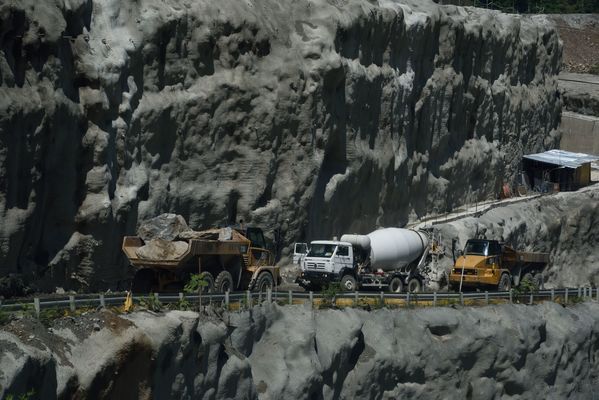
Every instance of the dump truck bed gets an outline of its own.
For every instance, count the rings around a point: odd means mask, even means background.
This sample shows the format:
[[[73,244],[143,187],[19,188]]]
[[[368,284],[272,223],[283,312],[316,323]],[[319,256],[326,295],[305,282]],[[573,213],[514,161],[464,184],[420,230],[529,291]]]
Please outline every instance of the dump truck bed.
[[[164,248],[170,246],[175,242],[165,241],[150,241],[146,243],[138,236],[126,236],[123,241],[122,249],[129,260],[130,264],[136,267],[158,267],[170,269],[178,267],[186,263],[189,258],[194,256],[213,255],[243,255],[247,253],[250,246],[250,241],[239,233],[233,230],[228,233],[228,239],[223,240],[219,239],[219,234],[222,230],[217,229],[208,231],[196,232],[191,233],[187,239],[175,241],[180,245],[186,242],[187,248],[184,252],[174,255]],[[159,257],[142,257],[139,250],[146,245],[155,245],[164,254]],[[160,246],[166,246],[161,249]]]

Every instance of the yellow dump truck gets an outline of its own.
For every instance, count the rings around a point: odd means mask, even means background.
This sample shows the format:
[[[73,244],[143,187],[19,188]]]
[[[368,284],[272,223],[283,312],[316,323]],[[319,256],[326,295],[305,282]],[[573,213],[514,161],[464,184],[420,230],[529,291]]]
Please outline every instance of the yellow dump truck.
[[[181,291],[185,283],[193,273],[204,272],[204,278],[208,283],[206,290],[219,293],[238,290],[255,290],[264,291],[279,281],[279,267],[274,266],[274,258],[271,252],[266,249],[262,230],[258,228],[221,228],[202,231],[187,231],[170,240],[156,239],[145,241],[139,236],[124,236],[122,248],[130,263],[136,271],[133,282],[133,291],[137,293],[148,293],[152,291],[165,292]]]
[[[549,261],[549,254],[517,251],[495,240],[479,239],[471,239],[467,241],[463,252],[455,261],[449,277],[450,290],[463,291],[463,289],[492,288],[502,291],[509,291],[512,286],[519,286],[522,281],[526,279],[540,289],[543,284],[543,270]]]

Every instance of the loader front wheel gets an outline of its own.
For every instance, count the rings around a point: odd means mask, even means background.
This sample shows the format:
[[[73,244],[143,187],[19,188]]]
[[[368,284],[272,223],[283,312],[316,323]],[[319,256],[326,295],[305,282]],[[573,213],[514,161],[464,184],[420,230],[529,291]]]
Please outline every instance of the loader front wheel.
[[[217,293],[224,293],[228,291],[233,291],[234,287],[233,286],[233,279],[231,273],[227,271],[221,271],[217,276],[214,282],[214,288]]]
[[[274,285],[273,277],[272,276],[269,272],[266,271],[262,271],[258,276],[254,287],[256,292],[261,293],[266,293],[268,289],[272,289]]]

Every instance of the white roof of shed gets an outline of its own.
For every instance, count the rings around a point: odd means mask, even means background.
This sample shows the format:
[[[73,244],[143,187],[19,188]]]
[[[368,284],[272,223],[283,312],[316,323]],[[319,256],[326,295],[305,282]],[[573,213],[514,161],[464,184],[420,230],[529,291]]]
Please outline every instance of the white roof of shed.
[[[554,149],[541,153],[524,155],[523,158],[560,166],[576,169],[584,164],[599,160],[599,156],[591,155],[583,153],[576,153],[563,150]]]

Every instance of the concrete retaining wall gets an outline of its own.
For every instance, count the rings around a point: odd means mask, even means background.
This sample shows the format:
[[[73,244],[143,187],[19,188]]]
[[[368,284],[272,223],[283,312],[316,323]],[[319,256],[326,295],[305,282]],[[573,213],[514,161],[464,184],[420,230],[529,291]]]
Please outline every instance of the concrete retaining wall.
[[[562,135],[560,146],[561,149],[576,152],[580,152],[599,155],[599,117],[584,115],[572,112],[564,111],[562,114],[562,121],[561,125]]]

